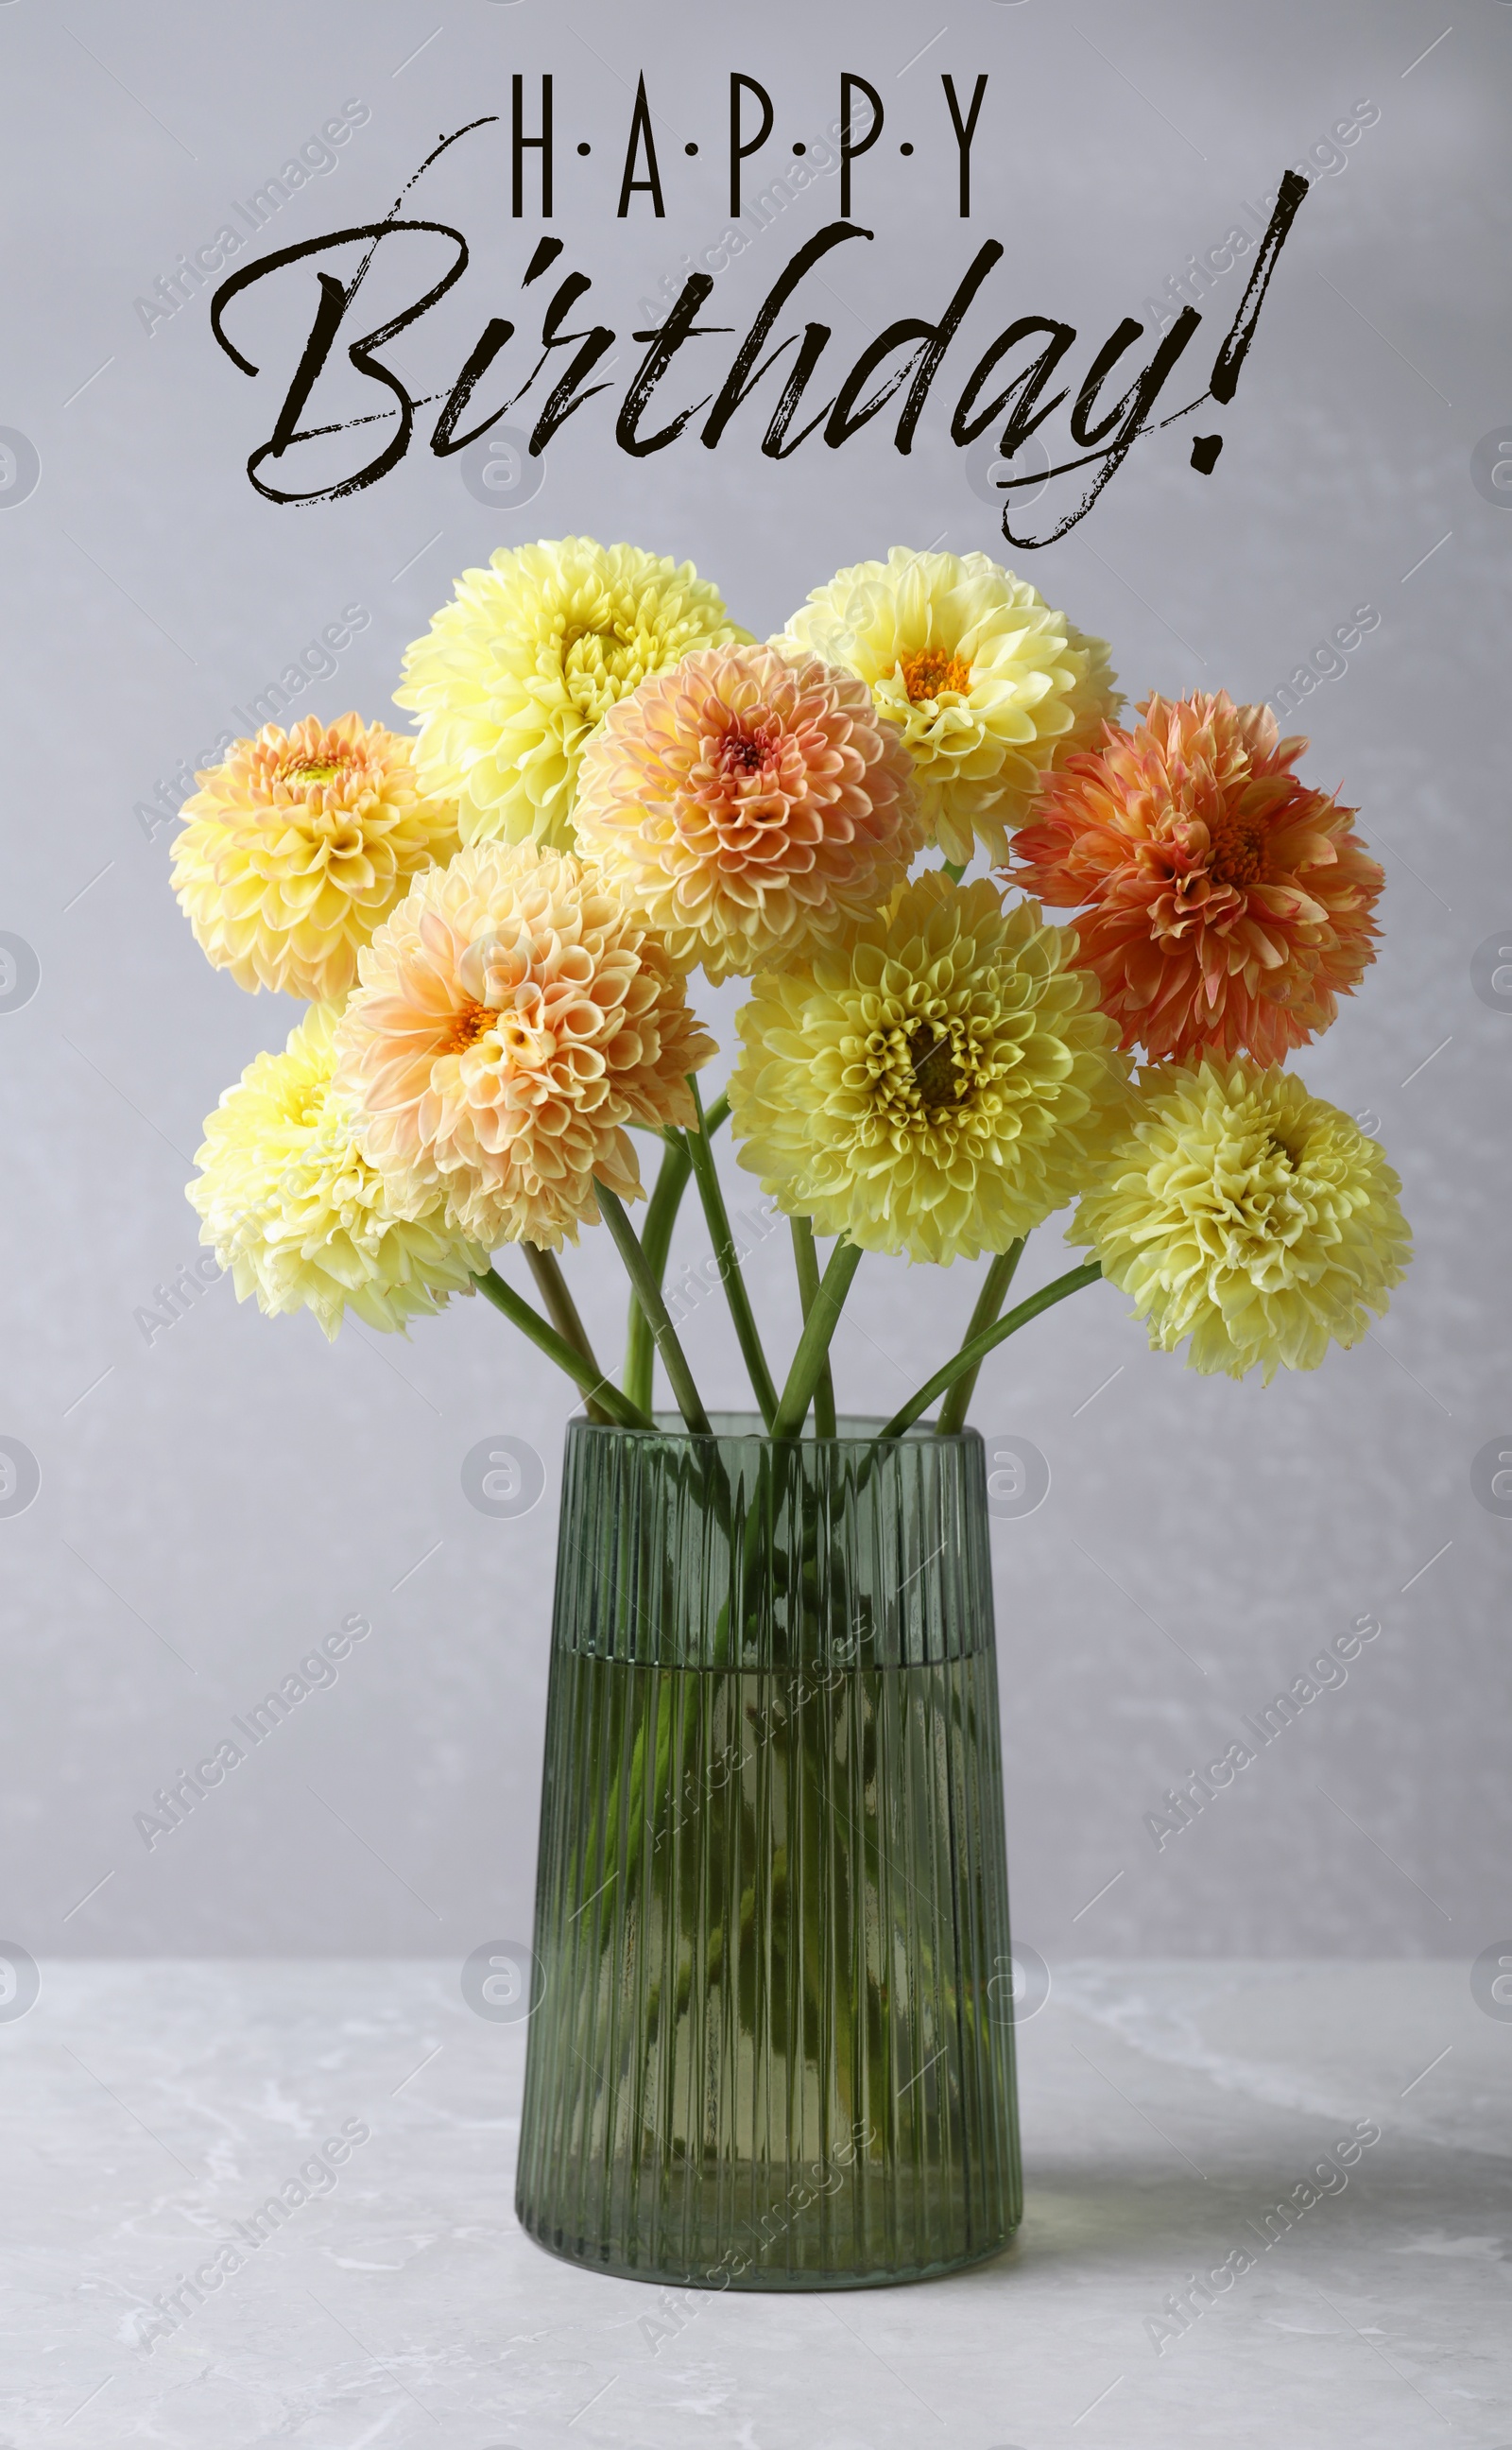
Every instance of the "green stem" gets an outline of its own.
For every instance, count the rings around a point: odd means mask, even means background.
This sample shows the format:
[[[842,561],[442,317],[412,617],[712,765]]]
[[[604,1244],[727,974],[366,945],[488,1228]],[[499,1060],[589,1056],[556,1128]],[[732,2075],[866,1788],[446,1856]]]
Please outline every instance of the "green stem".
[[[524,1246],[527,1261],[549,1315],[558,1334],[577,1351],[591,1372],[594,1386],[605,1384],[606,1376],[597,1360],[561,1268],[553,1254],[526,1241]],[[610,1417],[593,1395],[589,1395],[585,1406],[589,1419],[601,1425]]]
[[[807,1322],[820,1288],[820,1274],[811,1221],[807,1216],[794,1216],[789,1220],[804,1323]],[[821,1438],[834,1438],[837,1432],[836,1416],[831,1368],[827,1351],[823,1356],[814,1394],[815,1434]]]
[[[1093,1260],[1068,1272],[1016,1307],[1004,1319],[969,1341],[906,1402],[879,1433],[880,1440],[901,1436],[938,1396],[945,1391],[969,1370],[974,1371],[987,1353],[1034,1317],[1101,1275],[1100,1264]]]
[[[837,1242],[804,1324],[772,1427],[773,1438],[791,1438],[801,1433],[841,1311],[862,1256],[861,1248],[843,1235]]]
[[[967,1344],[996,1322],[1023,1250],[1026,1237],[1020,1236],[1003,1253],[994,1257],[982,1286],[962,1344]],[[941,1410],[938,1426],[941,1435],[958,1435],[962,1429],[979,1371],[979,1362],[955,1381]]]
[[[770,1433],[777,1408],[777,1393],[766,1358],[734,1242],[696,1080],[689,1075],[688,1085],[698,1118],[698,1131],[688,1136],[687,1142],[706,1220],[712,1240],[730,1313],[766,1429]]]
[[[641,1238],[642,1256],[659,1293],[662,1286],[678,1210],[691,1172],[691,1157],[681,1133],[669,1133],[657,1179],[650,1196]],[[649,1321],[633,1291],[630,1302],[624,1372],[626,1392],[632,1401],[649,1412],[652,1405],[654,1343]]]
[[[640,1238],[642,1250],[658,1289],[663,1285],[673,1229],[691,1169],[691,1157],[682,1132],[670,1127],[662,1135],[666,1149]],[[649,1412],[652,1405],[654,1343],[645,1312],[633,1293],[630,1304],[625,1358],[625,1387],[631,1400]],[[729,1118],[728,1097],[721,1096],[705,1117],[705,1133],[709,1138]]]
[[[949,861],[941,861],[942,871],[955,884],[959,884],[964,872],[966,863],[957,863]]]
[[[533,1344],[570,1376],[590,1396],[594,1398],[616,1426],[644,1429],[655,1428],[651,1419],[593,1371],[579,1353],[491,1268],[473,1278],[475,1286]]]
[[[642,1247],[616,1194],[595,1178],[594,1187],[600,1211],[619,1252],[648,1321],[688,1430],[696,1435],[712,1435],[711,1428],[658,1286],[647,1263]]]

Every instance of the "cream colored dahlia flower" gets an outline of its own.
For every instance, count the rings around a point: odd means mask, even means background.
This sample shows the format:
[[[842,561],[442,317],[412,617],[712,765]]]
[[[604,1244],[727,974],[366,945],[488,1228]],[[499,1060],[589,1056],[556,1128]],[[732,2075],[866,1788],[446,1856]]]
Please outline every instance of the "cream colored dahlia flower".
[[[574,819],[580,847],[681,963],[700,962],[714,982],[834,937],[854,921],[871,916],[906,870],[923,837],[908,760],[892,728],[878,721],[866,688],[855,677],[809,656],[785,657],[766,646],[701,650],[614,706],[584,756]]]
[[[454,1226],[489,1248],[518,1238],[553,1249],[596,1216],[594,1176],[624,1198],[639,1196],[638,1165],[624,1126],[693,1122],[687,1078],[716,1051],[686,1002],[683,980],[663,948],[577,859],[533,846],[476,845],[421,879],[362,955],[361,981],[339,1021],[339,1081],[362,1112],[361,1141],[402,1213],[421,1213],[440,1198]]]
[[[1026,821],[1042,775],[1076,750],[1095,747],[1121,705],[1103,641],[1081,634],[1028,584],[978,552],[964,555],[892,548],[885,564],[871,560],[842,571],[791,617],[777,646],[808,651],[856,672],[870,688],[878,713],[899,726],[915,765],[929,837],[958,865],[971,859],[978,836],[999,861],[1006,856],[1006,832]]]
[[[253,1295],[267,1315],[312,1309],[327,1337],[334,1339],[346,1308],[373,1328],[402,1331],[410,1317],[438,1311],[452,1293],[471,1293],[473,1276],[488,1265],[487,1252],[470,1245],[446,1223],[436,1204],[426,1214],[401,1218],[389,1204],[381,1178],[357,1147],[350,1109],[332,1087],[336,1057],[333,1010],[318,1006],[295,1028],[283,1051],[259,1054],[207,1118],[196,1161],[202,1170],[186,1195],[204,1220],[201,1238],[231,1271],[238,1300]]]
[[[456,801],[423,794],[411,763],[411,742],[350,712],[329,727],[309,716],[286,734],[274,724],[234,745],[223,765],[196,775],[203,788],[184,805],[185,828],[177,840],[172,884],[199,943],[214,965],[228,968],[243,989],[265,987],[320,1001],[340,1001],[357,977],[357,953],[421,869],[449,859],[457,846]]]
[[[1411,1238],[1399,1205],[1400,1181],[1377,1143],[1293,1076],[1242,1060],[1161,1068],[1143,1077],[1132,1110],[1131,1128],[1100,1182],[1082,1198],[1066,1239],[1092,1248],[1109,1280],[1135,1296],[1136,1315],[1148,1321],[1151,1349],[1170,1351],[1190,1335],[1189,1366],[1239,1378],[1258,1365],[1268,1384],[1279,1367],[1315,1369],[1332,1341],[1347,1347],[1361,1339],[1405,1273]]]
[[[762,972],[737,1022],[745,1044],[728,1088],[740,1159],[786,1213],[810,1215],[820,1235],[848,1234],[862,1248],[940,1262],[1002,1250],[1076,1195],[1106,1158],[1123,1105],[1127,1071],[1113,1025],[1095,1009],[1091,980],[1072,967],[1074,932],[1043,924],[1033,903],[1005,911],[991,881],[961,886],[935,870],[897,891],[885,909],[811,962]]]
[[[581,753],[611,707],[649,675],[669,670],[694,649],[746,640],[749,634],[729,621],[718,592],[692,569],[632,547],[572,537],[495,552],[488,568],[468,570],[424,636],[408,649],[397,703],[419,715],[417,765],[429,788],[459,795],[462,842],[534,840],[561,850],[573,847],[572,810]]]

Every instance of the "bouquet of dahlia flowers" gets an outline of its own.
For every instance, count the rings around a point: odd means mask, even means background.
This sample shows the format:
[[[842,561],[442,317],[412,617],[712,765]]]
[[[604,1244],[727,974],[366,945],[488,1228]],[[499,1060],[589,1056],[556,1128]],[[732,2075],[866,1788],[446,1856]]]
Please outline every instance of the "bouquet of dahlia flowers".
[[[884,1429],[898,1436],[942,1396],[940,1429],[959,1431],[981,1358],[1032,1315],[1101,1274],[1133,1295],[1153,1345],[1210,1372],[1307,1369],[1363,1335],[1403,1274],[1410,1241],[1381,1147],[1284,1068],[1372,961],[1382,872],[1354,833],[1354,812],[1296,774],[1305,740],[1279,738],[1271,711],[1217,695],[1147,699],[1126,722],[1106,648],[986,555],[902,551],[838,573],[763,646],[687,563],[572,537],[505,551],[467,574],[407,656],[397,702],[417,718],[413,740],[350,714],[239,741],[186,804],[172,882],[203,950],[241,982],[309,1001],[283,1051],[259,1055],[208,1119],[190,1196],[219,1260],[267,1313],[310,1308],[332,1337],[345,1311],[389,1331],[475,1288],[577,1382],[594,1417],[649,1429],[656,1353],[689,1429],[708,1419],[661,1291],[674,1219],[690,1176],[701,1198],[757,1405],[771,1434],[835,1433],[828,1346],[856,1268],[868,1251],[939,1264],[990,1256],[964,1341]],[[727,1119],[746,1166],[789,1219],[804,1326],[786,1371],[774,1372],[742,1276],[712,1151]],[[591,1350],[557,1254],[602,1220],[627,1267],[632,1305],[619,1384]],[[705,1108],[696,1076],[717,1051],[688,1001],[693,972],[750,979],[727,1095]],[[1085,1261],[1004,1312],[1026,1235],[1066,1207]],[[662,1143],[642,1231],[628,1213],[643,1190],[630,1127]],[[534,1301],[491,1265],[511,1242],[524,1245]]]

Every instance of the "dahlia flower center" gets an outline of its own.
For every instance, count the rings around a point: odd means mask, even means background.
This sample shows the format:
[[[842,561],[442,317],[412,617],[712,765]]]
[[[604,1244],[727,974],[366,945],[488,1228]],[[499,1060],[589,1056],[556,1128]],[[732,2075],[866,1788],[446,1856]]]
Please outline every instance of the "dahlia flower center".
[[[625,690],[634,677],[632,645],[613,625],[603,629],[569,626],[562,636],[562,668],[564,683],[574,704],[590,720],[597,722]]]
[[[1293,1144],[1282,1132],[1272,1125],[1269,1130],[1266,1152],[1267,1157],[1280,1158],[1289,1170],[1295,1172],[1302,1164],[1303,1151],[1301,1146]]]
[[[1224,809],[1212,818],[1208,825],[1210,846],[1209,873],[1217,883],[1245,888],[1264,880],[1267,866],[1267,827],[1261,815]]]
[[[902,658],[899,667],[909,703],[917,705],[949,691],[968,696],[972,686],[971,666],[940,648],[930,648]]]
[[[916,1123],[960,1107],[969,1093],[975,1070],[961,1022],[952,1020],[940,1028],[926,1020],[887,1031],[873,1042],[873,1063],[877,1093],[882,1109],[897,1123]]]
[[[720,750],[720,760],[727,772],[733,776],[761,772],[770,761],[775,746],[773,735],[765,731],[748,732],[733,729],[725,735]]]
[[[482,1003],[471,1000],[455,1014],[440,1041],[438,1052],[444,1054],[462,1053],[496,1023],[497,1016]]]
[[[925,1108],[959,1103],[966,1089],[956,1059],[956,1049],[951,1033],[937,1034],[927,1027],[910,1032],[908,1047],[914,1085]]]
[[[291,1086],[284,1101],[284,1118],[292,1127],[301,1132],[312,1130],[320,1124],[324,1110],[326,1088],[323,1082],[308,1081]]]
[[[291,781],[323,784],[333,781],[341,769],[335,763],[292,761],[284,768],[285,778]]]
[[[455,1015],[439,1044],[438,1053],[460,1055],[488,1036],[497,1039],[505,1072],[538,1068],[554,1054],[556,1041],[552,1031],[535,1023],[528,1013],[516,1008],[498,1009],[471,999]]]

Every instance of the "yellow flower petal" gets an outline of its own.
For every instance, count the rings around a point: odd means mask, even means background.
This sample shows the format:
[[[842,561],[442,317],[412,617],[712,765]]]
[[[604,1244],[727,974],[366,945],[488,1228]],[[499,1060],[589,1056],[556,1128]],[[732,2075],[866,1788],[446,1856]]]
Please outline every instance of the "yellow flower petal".
[[[1135,1314],[1148,1322],[1151,1349],[1172,1351],[1189,1337],[1188,1366],[1238,1377],[1259,1366],[1268,1384],[1279,1367],[1315,1369],[1333,1341],[1347,1347],[1362,1339],[1405,1271],[1411,1237],[1399,1205],[1400,1181],[1376,1142],[1290,1074],[1243,1060],[1163,1067],[1143,1076],[1124,1138],[1099,1182],[1082,1198],[1067,1240],[1092,1248],[1108,1278],[1135,1298]]]
[[[582,752],[612,707],[649,675],[668,671],[693,650],[747,639],[729,620],[717,591],[692,569],[625,544],[606,548],[591,538],[571,537],[495,552],[488,568],[468,570],[424,636],[408,649],[397,703],[420,716],[415,760],[428,789],[459,797],[462,842],[534,840],[561,850],[573,846],[572,805]]]
[[[467,1293],[489,1256],[448,1225],[437,1203],[409,1217],[395,1213],[378,1171],[365,1161],[357,1144],[351,1109],[332,1087],[336,1058],[333,1009],[318,1006],[294,1029],[283,1051],[259,1054],[205,1122],[205,1139],[196,1157],[202,1171],[186,1194],[204,1220],[201,1238],[232,1274],[239,1301],[252,1296],[268,1315],[312,1309],[328,1338],[334,1338],[347,1307],[375,1329],[402,1330],[410,1317],[441,1309],[452,1292]]]
[[[728,1087],[741,1160],[788,1214],[808,1215],[821,1235],[846,1233],[863,1248],[940,1262],[1000,1250],[1073,1198],[1094,1175],[1115,1138],[1129,1068],[1114,1052],[1115,1031],[1094,1006],[1090,982],[1072,968],[1073,931],[1044,926],[1033,903],[1005,911],[991,882],[958,886],[937,870],[896,891],[886,908],[811,962],[762,972],[738,1021],[745,1046]]]
[[[309,716],[286,734],[274,724],[234,746],[222,766],[196,776],[203,788],[184,806],[185,827],[176,843],[172,885],[206,957],[251,991],[265,987],[320,1001],[340,1001],[357,977],[357,953],[419,870],[449,858],[457,846],[456,801],[423,796],[412,767],[410,742],[350,713],[329,727]]]
[[[847,568],[812,593],[773,644],[789,652],[802,648],[855,673],[869,686],[878,713],[898,726],[914,763],[929,838],[957,865],[970,861],[979,836],[999,861],[1007,855],[1006,830],[1025,822],[1042,775],[1077,750],[1095,747],[1121,706],[1104,642],[1081,633],[1030,585],[978,553],[962,555],[892,549],[885,564],[872,560]]]

